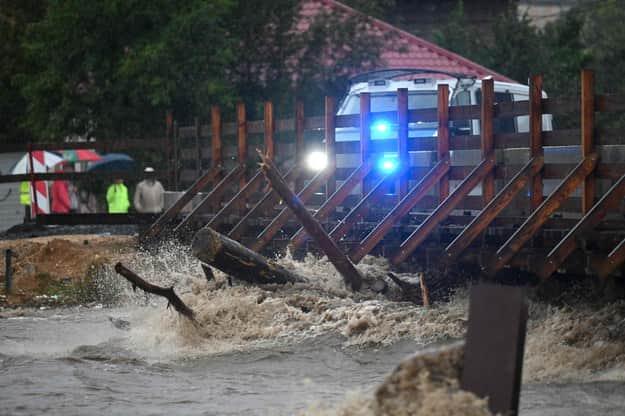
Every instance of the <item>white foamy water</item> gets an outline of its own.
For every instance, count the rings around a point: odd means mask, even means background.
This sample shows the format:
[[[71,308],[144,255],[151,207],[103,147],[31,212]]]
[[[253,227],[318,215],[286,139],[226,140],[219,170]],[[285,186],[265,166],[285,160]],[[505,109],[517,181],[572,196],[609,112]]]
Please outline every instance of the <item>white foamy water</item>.
[[[196,313],[200,328],[168,309],[162,299],[131,291],[126,281],[109,270],[101,278],[102,293],[122,293],[115,307],[99,309],[76,308],[58,311],[28,311],[22,317],[6,312],[0,322],[0,414],[229,414],[284,415],[288,414],[363,415],[376,414],[372,409],[373,388],[407,355],[431,343],[461,338],[465,333],[468,302],[466,291],[458,292],[451,301],[426,309],[408,303],[388,301],[383,295],[350,293],[328,261],[309,257],[300,263],[288,257],[280,260],[282,264],[310,278],[310,283],[282,287],[228,286],[224,275],[216,271],[215,281],[207,282],[198,261],[186,250],[171,244],[154,253],[139,254],[126,265],[150,282],[173,288]],[[556,307],[532,302],[524,365],[524,394],[521,401],[522,415],[621,414],[623,408],[625,364],[625,303]],[[470,396],[424,383],[421,389],[431,400],[406,414],[483,414],[483,405]],[[383,259],[366,258],[360,268],[364,273],[382,278],[389,267]]]

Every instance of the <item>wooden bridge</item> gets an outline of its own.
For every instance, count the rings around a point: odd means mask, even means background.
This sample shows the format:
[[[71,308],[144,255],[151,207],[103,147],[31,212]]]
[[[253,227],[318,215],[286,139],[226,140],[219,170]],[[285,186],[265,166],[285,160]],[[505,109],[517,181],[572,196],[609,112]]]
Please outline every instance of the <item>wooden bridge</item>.
[[[244,104],[237,105],[236,122],[223,123],[220,107],[212,107],[210,125],[179,126],[169,114],[167,118],[167,136],[158,143],[167,150],[169,184],[173,187],[188,187],[180,199],[144,232],[143,238],[160,238],[173,235],[183,238],[206,224],[256,251],[275,254],[288,248],[297,253],[318,249],[257,168],[255,149],[259,148],[280,167],[283,178],[355,264],[369,254],[386,256],[394,266],[475,263],[491,276],[506,267],[519,267],[546,279],[557,271],[608,276],[625,263],[625,220],[622,205],[625,189],[625,145],[622,132],[602,125],[603,117],[619,117],[625,109],[625,98],[595,93],[593,72],[585,70],[581,72],[580,93],[578,97],[542,98],[542,76],[530,78],[530,101],[496,102],[492,80],[483,80],[481,105],[449,106],[449,88],[442,84],[438,90],[438,108],[408,110],[408,90],[397,90],[397,111],[371,114],[369,93],[360,95],[360,114],[337,116],[334,98],[326,97],[324,117],[305,117],[303,105],[297,102],[293,118],[276,120],[272,103],[264,103],[264,120],[247,120]],[[381,116],[399,126],[397,140],[371,140],[370,119]],[[328,168],[315,174],[306,170],[303,161],[306,151],[322,144],[329,159]],[[409,122],[437,122],[437,137],[409,138]],[[528,116],[529,132],[509,133],[498,131],[499,121]],[[480,135],[455,135],[449,124],[462,120],[479,120]],[[400,169],[383,175],[375,167],[380,156],[390,152],[398,155]],[[579,119],[578,127],[543,131],[543,114],[552,114],[556,128],[561,117]],[[343,128],[359,128],[360,141],[336,142],[336,130]],[[359,160],[354,168],[341,167],[337,160]],[[186,216],[180,212],[193,200],[193,208]],[[574,155],[575,160],[558,160],[560,154]],[[196,196],[204,190],[201,200]]]

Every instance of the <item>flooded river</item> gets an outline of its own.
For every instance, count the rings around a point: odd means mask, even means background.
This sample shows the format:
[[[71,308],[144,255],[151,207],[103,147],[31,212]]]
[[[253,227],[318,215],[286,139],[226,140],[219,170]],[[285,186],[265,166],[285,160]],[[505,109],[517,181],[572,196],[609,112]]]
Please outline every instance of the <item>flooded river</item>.
[[[285,258],[282,263],[318,279],[316,286],[285,288],[227,287],[222,275],[208,283],[194,260],[175,251],[139,257],[130,266],[160,284],[174,284],[181,297],[197,312],[200,329],[174,314],[160,300],[133,293],[111,273],[102,281],[124,295],[112,306],[96,306],[46,310],[4,311],[0,316],[0,415],[74,415],[97,414],[128,415],[225,415],[360,414],[352,403],[367,401],[373,390],[402,358],[429,344],[462,337],[466,324],[467,296],[460,293],[451,302],[426,309],[378,298],[352,298],[325,262],[309,259],[301,264]],[[625,407],[625,303],[605,305],[550,306],[531,303],[521,406],[521,415],[622,415]],[[384,271],[385,265],[374,259],[362,265],[366,272]]]

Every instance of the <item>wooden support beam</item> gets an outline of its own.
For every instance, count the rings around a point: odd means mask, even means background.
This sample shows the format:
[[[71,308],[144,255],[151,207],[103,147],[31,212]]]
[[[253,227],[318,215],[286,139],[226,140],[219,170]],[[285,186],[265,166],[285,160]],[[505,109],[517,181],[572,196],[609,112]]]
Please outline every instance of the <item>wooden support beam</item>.
[[[410,211],[447,173],[450,167],[450,162],[448,156],[439,161],[422,179],[382,220],[350,253],[350,257],[353,262],[357,263],[375,247],[400,219],[407,215]]]
[[[323,204],[314,215],[314,217],[317,221],[321,221],[327,219],[329,215],[333,212],[339,204],[343,202],[355,187],[361,183],[363,179],[369,174],[373,167],[371,162],[362,164],[350,174],[350,175],[333,195],[323,203]],[[294,234],[290,241],[289,246],[292,250],[296,249],[306,242],[309,237],[305,229],[302,227]]]
[[[495,162],[494,155],[491,153],[490,157],[480,162],[461,183],[444,201],[437,206],[434,210],[400,246],[399,250],[391,259],[392,264],[397,265],[404,261],[427,237],[451,212],[473,188],[474,188],[492,171],[495,166]]]
[[[361,163],[365,163],[369,158],[371,143],[370,115],[371,103],[370,92],[369,94],[364,92],[360,94],[360,141]],[[361,195],[363,196],[366,194],[367,190],[366,178],[363,178],[361,185]]]
[[[324,130],[326,147],[326,155],[328,162],[328,167],[331,171],[331,175],[329,175],[326,187],[326,200],[336,191],[336,178],[334,174],[334,171],[336,167],[335,131],[336,127],[336,108],[334,97],[325,96]]]
[[[140,237],[140,241],[145,241],[156,238],[161,234],[166,227],[193,198],[210,183],[214,181],[220,175],[221,171],[220,169],[211,169],[205,173],[192,184],[183,195],[156,220]]]
[[[172,170],[173,176],[173,187],[175,191],[179,191],[179,185],[178,181],[179,177],[179,156],[180,158],[179,151],[179,127],[177,121],[174,121],[173,126],[173,172]]]
[[[305,140],[304,136],[305,126],[305,121],[304,104],[300,101],[295,102],[295,158],[296,164],[301,165],[304,163]],[[302,179],[301,177],[296,180],[296,184],[295,189],[298,191],[302,189],[304,185],[303,177]]]
[[[581,73],[581,135],[582,157],[587,157],[594,152],[594,113],[595,109],[594,82],[594,72],[585,68]],[[584,214],[588,212],[594,204],[596,188],[596,180],[594,175],[590,174],[585,178],[582,193],[582,213]]]
[[[491,76],[482,80],[482,86],[481,119],[480,124],[482,159],[490,158],[494,150],[493,120],[494,118],[494,82]],[[486,206],[493,198],[495,194],[495,190],[494,171],[485,177],[482,186],[483,205]]]
[[[195,155],[195,166],[196,168],[195,177],[200,177],[202,170],[202,150],[200,141],[201,139],[201,127],[199,118],[195,117],[194,120],[194,133]]]
[[[602,197],[575,225],[567,234],[548,254],[544,264],[537,274],[542,278],[545,279],[552,275],[557,269],[573,252],[577,247],[577,238],[600,223],[609,210],[617,208],[625,196],[625,175],[623,175]]]
[[[223,161],[222,156],[222,131],[221,112],[219,106],[211,106],[211,134],[212,132],[211,141],[211,166],[215,168],[222,165]]]
[[[320,223],[313,218],[301,201],[289,188],[278,172],[270,158],[266,157],[261,154],[263,161],[261,168],[274,189],[302,223],[305,228],[326,255],[330,261],[342,276],[346,284],[353,290],[359,290],[362,284],[362,277],[358,271],[348,258],[340,249],[334,240],[331,239],[325,231]]]
[[[173,189],[173,181],[174,169],[172,157],[173,157],[173,113],[170,109],[166,113],[166,119],[165,117],[166,124],[165,139],[167,170],[166,176],[167,180],[167,185],[168,189]],[[29,147],[31,146],[29,143]]]
[[[250,219],[258,216],[278,202],[280,196],[272,189],[268,189],[261,198],[239,221],[228,234],[229,237],[239,241],[247,228]],[[285,174],[285,180],[289,183],[294,183],[301,172],[300,167],[296,165]]]
[[[237,119],[237,139],[238,161],[239,165],[245,168],[247,164],[248,153],[247,130],[246,112],[245,103],[239,102],[236,107]],[[242,189],[246,184],[246,180],[245,176],[242,176],[239,185],[239,189]]]
[[[398,151],[400,166],[404,167],[409,166],[408,137],[408,88],[399,88],[397,91],[397,107],[398,129]],[[400,175],[399,180],[399,196],[402,200],[408,193],[408,175]]]
[[[264,177],[261,171],[259,169],[256,174],[239,190],[231,200],[222,207],[209,222],[207,225],[214,228],[222,224],[228,214],[235,208],[244,208],[247,200],[251,195],[259,189],[263,182]]]
[[[620,266],[625,262],[625,239],[622,239],[619,243],[608,255],[606,259],[602,261],[593,264],[593,268],[597,271],[599,278],[603,280],[605,279]]]
[[[530,94],[529,101],[529,122],[530,144],[530,158],[542,157],[544,153],[543,149],[542,132],[542,88],[543,80],[542,75],[535,75],[530,78],[529,89]],[[537,172],[531,180],[530,188],[530,205],[533,212],[543,201],[543,180],[541,172]]]
[[[237,165],[217,184],[215,186],[202,200],[174,229],[174,234],[180,235],[179,234],[190,226],[192,221],[197,215],[197,214],[210,205],[213,207],[217,206],[218,207],[224,192],[230,187],[234,186],[234,184],[243,175],[245,171],[244,167]]]
[[[264,140],[265,148],[264,150],[267,156],[272,160],[275,156],[275,144],[274,140],[275,124],[274,118],[273,105],[271,101],[266,101],[264,107]]]
[[[372,203],[373,204],[383,196],[389,185],[393,183],[397,177],[402,175],[407,169],[402,169],[398,172],[389,174],[381,178],[373,187],[349,212],[344,218],[342,218],[329,234],[332,239],[338,241],[344,237],[354,226],[356,222],[364,218],[367,214]]]
[[[450,156],[449,151],[449,86],[445,84],[440,84],[438,87],[437,120],[438,118],[437,143],[438,160],[448,160]],[[441,177],[439,184],[439,201],[441,202],[445,200],[449,194],[449,176],[446,174]]]
[[[293,211],[288,208],[284,208],[260,234],[256,237],[256,241],[251,245],[251,249],[258,252],[264,248],[281,228],[293,217]],[[327,169],[319,173],[296,195],[302,203],[306,203],[314,194],[317,189],[325,183],[328,177],[332,174],[331,170]]]
[[[502,269],[522,247],[529,239],[533,237],[540,228],[558,208],[583,181],[585,177],[593,171],[597,163],[598,159],[597,154],[591,154],[580,162],[558,186],[528,218],[498,250],[495,261],[491,264],[487,271],[491,275]]]
[[[542,168],[544,164],[544,156],[536,156],[528,161],[525,165],[497,195],[447,247],[445,250],[446,257],[444,261],[449,262],[455,259],[483,232],[505,207],[507,207],[514,198]]]

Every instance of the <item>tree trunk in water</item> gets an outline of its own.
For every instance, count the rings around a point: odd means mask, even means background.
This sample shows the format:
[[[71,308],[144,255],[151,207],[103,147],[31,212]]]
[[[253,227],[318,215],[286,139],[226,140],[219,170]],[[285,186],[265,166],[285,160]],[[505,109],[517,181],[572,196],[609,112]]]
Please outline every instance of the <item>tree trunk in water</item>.
[[[252,283],[261,284],[306,282],[306,279],[291,272],[274,262],[221,234],[209,227],[205,227],[195,235],[192,245],[193,254],[202,261],[214,267],[235,278]]]

